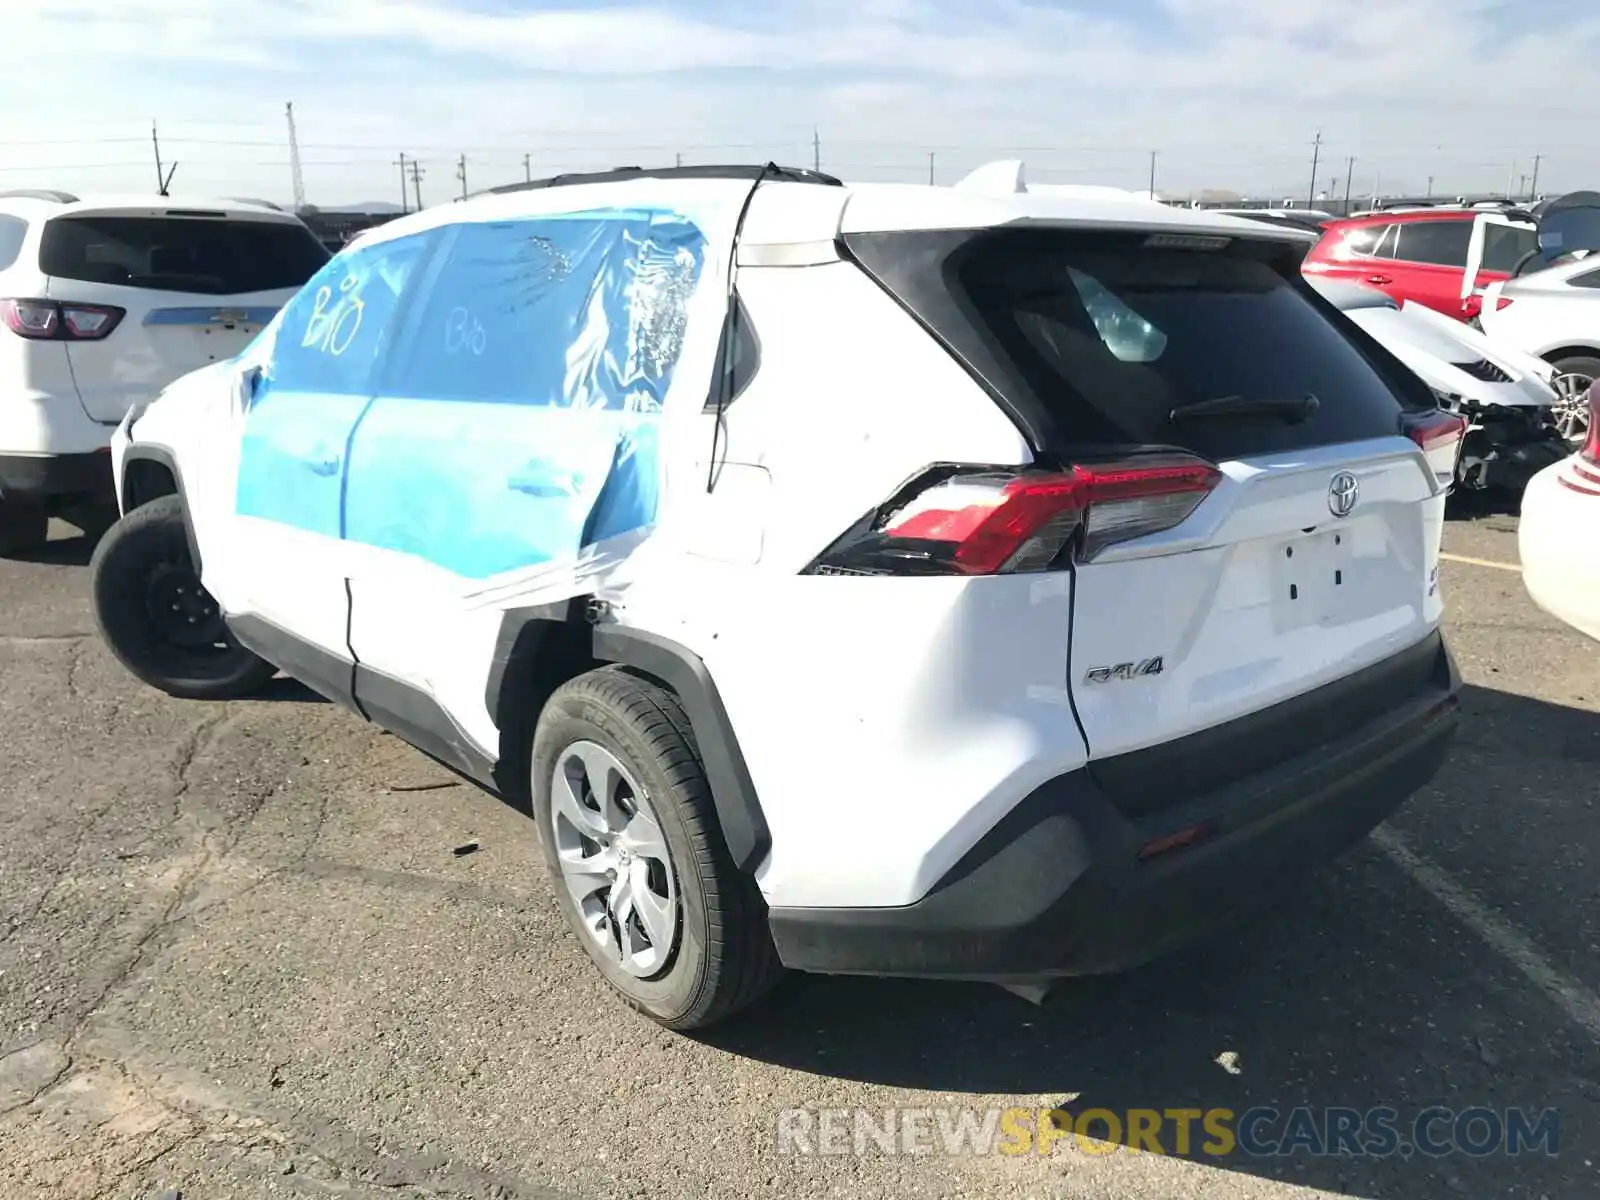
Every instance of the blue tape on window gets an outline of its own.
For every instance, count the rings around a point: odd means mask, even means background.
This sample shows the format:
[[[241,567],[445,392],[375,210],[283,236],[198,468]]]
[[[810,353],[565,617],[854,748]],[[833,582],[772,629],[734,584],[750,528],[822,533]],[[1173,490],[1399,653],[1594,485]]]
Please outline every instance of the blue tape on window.
[[[239,511],[422,559],[477,581],[575,556],[588,547],[645,529],[655,521],[659,486],[659,419],[685,336],[688,309],[704,265],[705,239],[697,224],[675,213],[646,209],[613,210],[447,226],[432,232],[346,251],[286,308],[247,427],[239,490]]]

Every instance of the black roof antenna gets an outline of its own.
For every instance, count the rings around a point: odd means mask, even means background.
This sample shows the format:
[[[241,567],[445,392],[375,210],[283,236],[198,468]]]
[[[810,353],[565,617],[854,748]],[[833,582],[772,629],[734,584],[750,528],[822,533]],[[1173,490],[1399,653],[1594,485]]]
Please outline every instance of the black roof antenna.
[[[738,252],[745,220],[754,197],[761,184],[770,178],[784,178],[786,171],[769,160],[762,167],[746,195],[739,211],[734,228],[727,273],[727,296],[728,308],[719,358],[714,423],[706,489],[707,495],[714,490],[719,441],[736,362],[739,314],[736,284]]]

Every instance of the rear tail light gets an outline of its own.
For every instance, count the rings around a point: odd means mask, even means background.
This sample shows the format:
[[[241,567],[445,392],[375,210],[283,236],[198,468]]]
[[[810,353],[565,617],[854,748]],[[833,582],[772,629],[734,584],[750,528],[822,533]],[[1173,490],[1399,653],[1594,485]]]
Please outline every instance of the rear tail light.
[[[1150,456],[1112,462],[1078,464],[1056,472],[949,465],[930,468],[879,509],[867,515],[805,570],[809,574],[886,575],[984,575],[1038,572],[1060,566],[1075,543],[1079,561],[1089,561],[1111,544],[1173,528],[1187,519],[1223,477],[1215,465],[1189,456]]]
[[[104,339],[116,328],[125,314],[125,309],[112,306],[70,303],[41,299],[2,299],[0,303],[0,321],[18,336],[32,340],[90,341]]]
[[[1510,306],[1514,303],[1514,299],[1501,296],[1496,299],[1495,307],[1496,311],[1500,311]]]
[[[1459,414],[1439,409],[1405,413],[1401,419],[1402,432],[1420,448],[1439,489],[1448,489],[1453,485],[1464,440],[1468,427],[1468,420]]]
[[[1468,427],[1466,419],[1460,415],[1442,411],[1429,411],[1417,416],[1408,415],[1404,420],[1404,433],[1426,453],[1450,446],[1463,438]]]

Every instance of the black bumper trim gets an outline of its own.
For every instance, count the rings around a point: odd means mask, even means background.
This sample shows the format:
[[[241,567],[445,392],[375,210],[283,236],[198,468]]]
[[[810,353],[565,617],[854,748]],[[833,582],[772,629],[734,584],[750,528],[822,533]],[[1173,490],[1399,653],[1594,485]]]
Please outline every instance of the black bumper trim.
[[[815,972],[1017,982],[1119,971],[1141,964],[1257,908],[1360,840],[1435,775],[1448,753],[1456,729],[1459,676],[1443,643],[1436,643],[1437,671],[1426,687],[1397,698],[1397,705],[1330,744],[1210,794],[1191,797],[1148,818],[1128,819],[1083,769],[1055,778],[1023,799],[919,902],[898,908],[816,909],[774,908],[769,915],[774,942],[786,967]],[[1198,844],[1140,862],[1138,851],[1150,841],[1204,820],[1212,835]],[[1150,777],[1149,786],[1171,792],[1180,776]]]

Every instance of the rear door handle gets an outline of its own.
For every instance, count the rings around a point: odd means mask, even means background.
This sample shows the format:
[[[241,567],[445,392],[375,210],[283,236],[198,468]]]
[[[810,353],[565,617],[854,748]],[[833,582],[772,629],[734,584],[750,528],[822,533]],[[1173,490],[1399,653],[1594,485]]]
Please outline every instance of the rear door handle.
[[[303,460],[306,467],[318,476],[326,477],[334,475],[340,468],[342,460],[336,457],[323,457]]]
[[[1392,283],[1392,278],[1382,275],[1371,275],[1366,278],[1366,283],[1374,285],[1388,285]]]

